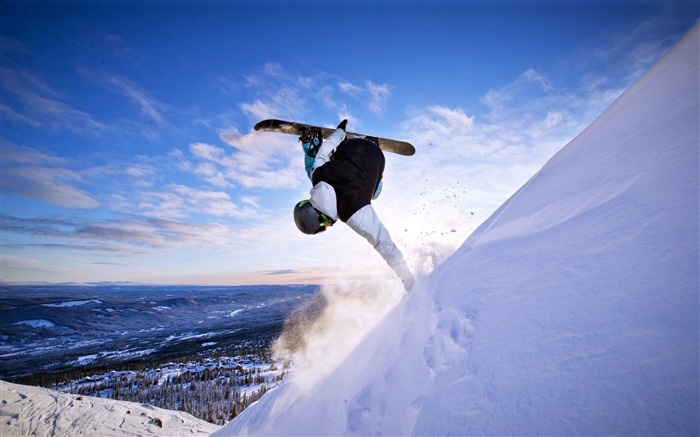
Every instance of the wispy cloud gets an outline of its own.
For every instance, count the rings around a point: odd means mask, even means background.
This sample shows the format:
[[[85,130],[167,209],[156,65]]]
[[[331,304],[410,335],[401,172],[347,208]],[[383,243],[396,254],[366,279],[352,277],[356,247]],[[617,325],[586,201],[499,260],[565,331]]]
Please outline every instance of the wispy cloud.
[[[370,98],[367,105],[368,109],[377,115],[382,115],[385,109],[386,103],[390,96],[391,92],[391,87],[387,84],[376,84],[368,80],[366,84],[370,95]]]
[[[43,127],[56,131],[65,130],[84,135],[99,135],[108,130],[108,126],[87,113],[66,102],[63,96],[38,75],[23,69],[4,67],[1,69],[2,85],[10,97],[3,103],[2,112],[11,121],[36,127]]]
[[[387,102],[391,94],[391,86],[388,84],[379,84],[366,80],[363,87],[346,81],[340,82],[338,85],[340,91],[356,100],[360,100],[364,102],[365,107],[375,115],[382,116],[385,110]]]
[[[77,243],[9,243],[2,246],[7,249],[18,249],[25,250],[44,249],[65,252],[71,251],[80,252],[97,252],[116,257],[123,257],[147,254],[149,250],[137,247],[110,243],[85,241],[83,244]],[[118,264],[116,263],[95,263],[98,264]]]
[[[624,88],[643,73],[684,35],[689,28],[674,32],[670,29],[683,29],[678,23],[687,19],[678,15],[678,5],[673,2],[662,2],[653,19],[641,20],[636,25],[623,29],[612,29],[605,33],[593,35],[560,61],[573,76],[579,78],[582,87],[602,93],[613,88]]]
[[[340,82],[338,85],[339,89],[344,93],[349,95],[355,98],[357,98],[364,92],[364,88],[353,84],[349,82]]]
[[[552,87],[542,73],[541,73],[536,70],[531,68],[522,73],[519,78],[520,79],[540,84],[544,92],[552,91]]]
[[[589,56],[594,60],[602,65],[615,67],[612,71],[616,73],[627,72],[624,79],[635,78],[642,74],[645,70],[663,54],[664,49],[668,48],[684,35],[680,34],[669,34],[666,29],[675,18],[662,10],[661,13],[652,20],[642,21],[631,29],[611,35],[605,44],[601,44],[589,52]]]
[[[175,111],[173,106],[156,97],[153,92],[145,88],[134,80],[121,73],[120,69],[95,68],[78,64],[73,67],[81,79],[86,79],[87,83],[108,91],[111,95],[118,96],[117,100],[112,99],[108,94],[104,95],[105,101],[109,101],[110,108],[106,112],[110,117],[110,132],[117,132],[121,136],[145,138],[152,140],[158,139],[164,131],[172,132],[178,130],[178,125],[173,123],[172,118]],[[124,58],[135,58],[130,61],[123,61],[129,63],[140,55],[131,53],[129,49],[124,48]],[[110,35],[104,35],[105,38],[110,39]]]
[[[493,116],[503,116],[513,114],[512,110],[518,110],[522,108],[523,103],[530,101],[540,100],[549,93],[553,92],[553,87],[549,82],[543,73],[533,69],[527,69],[512,82],[498,88],[489,90],[481,99],[481,102],[490,108]]]
[[[67,243],[74,250],[110,250],[130,254],[139,253],[144,249],[152,249],[173,248],[194,245],[222,245],[231,231],[228,226],[216,223],[202,224],[187,223],[178,221],[135,216],[124,218],[99,220],[65,216],[49,218],[45,217],[31,218],[24,218],[2,214],[0,218],[4,231],[13,234],[23,234],[55,239],[53,243],[43,243],[45,247],[50,244],[55,248],[65,247]],[[112,244],[117,242],[120,246]]]
[[[100,203],[83,190],[79,189],[77,185],[85,181],[81,172],[65,168],[65,160],[26,147],[18,146],[6,141],[2,141],[2,174],[0,178],[0,189],[12,195],[37,199],[49,203],[70,208],[96,208]]]
[[[234,90],[245,87],[255,98],[239,103],[240,110],[252,121],[268,118],[302,119],[319,107],[335,111],[339,119],[343,118],[358,119],[350,112],[351,102],[360,102],[360,106],[374,116],[382,116],[392,92],[392,86],[385,83],[376,83],[368,79],[361,85],[355,84],[345,79],[322,72],[316,72],[310,76],[295,74],[277,63],[265,64],[257,73],[246,76],[244,83],[240,85],[228,78],[220,78],[219,82],[225,90]]]
[[[96,55],[100,55],[100,59],[111,61],[118,65],[134,66],[143,63],[147,55],[133,48],[128,39],[116,34],[102,31],[95,31],[93,40],[86,43],[90,46],[86,48]],[[107,57],[105,53],[109,54]]]
[[[268,92],[266,96],[252,102],[245,102],[240,104],[241,109],[251,120],[259,120],[269,118],[280,118],[292,116],[303,113],[305,102],[296,89],[290,88],[286,88],[273,92]]]
[[[7,141],[2,141],[1,144],[3,153],[0,157],[2,159],[1,163],[15,163],[27,165],[63,165],[67,162],[65,159],[24,146],[19,146]]]
[[[245,78],[245,87],[256,96],[254,100],[240,103],[238,107],[252,120],[258,120],[268,118],[296,117],[304,113],[306,105],[306,100],[303,93],[313,83],[312,79],[294,75],[278,64],[270,63],[264,65],[260,71]]]
[[[169,184],[165,190],[157,192],[148,192],[142,193],[138,208],[145,214],[156,217],[179,218],[190,217],[195,214],[204,214],[216,217],[242,217],[251,216],[253,213],[247,205],[241,206],[233,202],[229,193],[221,191],[200,190],[177,184]]]
[[[100,203],[84,191],[64,182],[68,181],[81,181],[80,173],[74,171],[63,169],[32,167],[34,168],[25,168],[20,169],[16,168],[4,168],[0,186],[4,192],[5,191],[14,195],[32,198],[64,207],[75,208],[94,208]]]
[[[18,112],[12,108],[4,104],[0,103],[0,112],[4,120],[10,121],[14,123],[27,125],[36,128],[43,126],[41,122]]]
[[[166,104],[153,97],[146,91],[125,77],[113,74],[106,74],[100,77],[107,88],[116,93],[123,96],[133,103],[140,111],[145,116],[158,124],[163,124],[165,121],[165,112],[169,109],[169,105]]]

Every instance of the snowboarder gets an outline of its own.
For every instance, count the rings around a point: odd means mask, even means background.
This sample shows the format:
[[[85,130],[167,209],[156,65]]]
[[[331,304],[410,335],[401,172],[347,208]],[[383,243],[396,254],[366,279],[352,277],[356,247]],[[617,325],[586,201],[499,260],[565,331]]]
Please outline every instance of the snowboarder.
[[[401,252],[393,242],[387,230],[379,219],[371,204],[372,200],[377,198],[382,188],[382,179],[385,162],[383,153],[376,143],[368,139],[345,139],[345,130],[348,120],[343,120],[335,131],[324,140],[320,131],[304,132],[300,138],[305,155],[305,167],[313,186],[310,192],[310,199],[300,201],[294,208],[294,221],[301,232],[312,235],[324,231],[339,219],[347,224],[352,229],[369,241],[401,280],[407,292],[411,289],[415,280]]]

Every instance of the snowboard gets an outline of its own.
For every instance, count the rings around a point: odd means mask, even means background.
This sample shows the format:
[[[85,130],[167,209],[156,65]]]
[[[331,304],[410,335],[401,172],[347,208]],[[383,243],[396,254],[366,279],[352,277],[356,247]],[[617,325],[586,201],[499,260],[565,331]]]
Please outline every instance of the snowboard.
[[[257,131],[272,132],[296,135],[300,136],[304,132],[310,130],[321,131],[324,137],[330,135],[336,128],[331,128],[321,127],[300,123],[274,119],[267,119],[259,122],[253,127]],[[412,156],[415,152],[414,146],[408,142],[378,137],[350,132],[346,132],[346,137],[349,139],[357,138],[368,139],[378,144],[382,150],[406,156]]]

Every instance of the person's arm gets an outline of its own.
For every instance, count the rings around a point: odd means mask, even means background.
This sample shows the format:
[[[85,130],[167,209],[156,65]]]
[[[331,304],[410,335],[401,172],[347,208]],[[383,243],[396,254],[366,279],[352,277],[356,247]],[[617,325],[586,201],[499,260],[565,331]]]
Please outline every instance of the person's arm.
[[[354,213],[346,223],[356,232],[365,238],[380,254],[387,263],[402,281],[406,292],[410,290],[415,282],[415,280],[401,252],[392,240],[387,230],[379,219],[371,205],[367,205]]]

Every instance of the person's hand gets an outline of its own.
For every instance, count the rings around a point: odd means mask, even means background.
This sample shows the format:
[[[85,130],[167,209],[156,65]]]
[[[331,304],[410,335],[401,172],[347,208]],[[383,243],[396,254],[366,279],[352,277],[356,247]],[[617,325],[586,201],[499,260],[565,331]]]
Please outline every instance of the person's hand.
[[[341,130],[346,131],[346,128],[348,121],[349,120],[345,119],[338,125],[337,129],[343,129]]]

